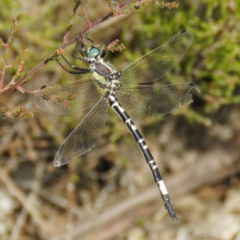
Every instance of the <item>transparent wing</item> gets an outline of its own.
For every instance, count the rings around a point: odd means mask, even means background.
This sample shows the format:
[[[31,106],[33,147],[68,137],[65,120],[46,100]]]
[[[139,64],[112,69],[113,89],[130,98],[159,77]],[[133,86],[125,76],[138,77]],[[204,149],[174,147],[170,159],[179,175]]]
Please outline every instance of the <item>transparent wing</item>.
[[[181,83],[183,84],[161,85],[131,85],[129,86],[125,85],[121,87],[121,89],[116,92],[116,97],[126,111],[135,122],[142,123],[153,120],[162,116],[176,109],[192,102],[192,96],[191,91],[194,89],[200,91],[197,85],[193,83]]]
[[[54,113],[60,115],[68,115],[81,110],[93,107],[99,100],[101,96],[100,92],[98,91],[93,79],[91,78],[89,79],[81,80],[73,82],[68,84],[62,85],[55,85],[38,90],[35,94],[34,101],[35,105],[42,110],[50,113]]]
[[[181,59],[185,54],[192,42],[193,38],[192,34],[188,31],[184,30],[174,36],[164,44],[147,54],[141,57],[126,67],[122,72],[120,80],[121,84],[136,84],[156,81],[163,77],[166,73],[173,69],[175,66]]]
[[[58,151],[55,157],[54,162],[54,167],[58,167],[69,162],[73,158],[84,154],[96,146],[103,132],[104,126],[106,121],[108,105],[106,99],[103,97],[91,110],[67,138],[61,146]]]

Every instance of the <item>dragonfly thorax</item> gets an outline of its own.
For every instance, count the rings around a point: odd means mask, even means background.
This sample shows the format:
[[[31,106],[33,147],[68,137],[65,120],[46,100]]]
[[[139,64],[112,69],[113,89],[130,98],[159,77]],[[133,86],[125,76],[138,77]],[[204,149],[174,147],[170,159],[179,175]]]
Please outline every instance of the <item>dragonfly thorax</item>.
[[[109,92],[114,92],[119,89],[120,89],[120,85],[119,80],[121,74],[110,64],[103,61],[103,59],[99,59],[99,60],[91,64],[90,65],[91,73],[94,78],[97,85],[104,89],[107,89],[111,91]]]
[[[120,84],[119,82],[120,74],[110,63],[106,62],[104,62],[104,58],[106,55],[107,51],[105,50],[101,50],[98,48],[93,46],[88,48],[85,54],[82,54],[83,55],[85,60],[89,63],[90,72],[94,78],[95,79],[95,83],[102,89],[107,90],[111,93],[115,93],[116,90],[120,89]],[[82,53],[86,50],[82,49]]]

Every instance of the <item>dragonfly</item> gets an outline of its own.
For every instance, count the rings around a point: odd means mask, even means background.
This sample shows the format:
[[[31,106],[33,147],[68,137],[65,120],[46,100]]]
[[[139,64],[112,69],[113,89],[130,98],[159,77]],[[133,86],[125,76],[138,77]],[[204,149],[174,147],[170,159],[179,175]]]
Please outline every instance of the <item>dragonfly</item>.
[[[75,129],[69,135],[60,147],[54,159],[54,166],[59,167],[67,163],[73,158],[84,154],[89,151],[97,145],[103,132],[108,113],[108,106],[112,108],[126,125],[133,136],[141,151],[152,173],[154,180],[158,187],[166,209],[173,221],[178,220],[168,192],[153,156],[150,151],[143,137],[134,123],[143,123],[160,117],[171,112],[176,109],[192,102],[192,91],[199,91],[198,85],[190,82],[176,84],[160,85],[154,83],[163,77],[167,72],[171,71],[182,58],[192,43],[193,35],[188,30],[182,30],[161,46],[136,60],[127,66],[120,73],[108,62],[103,61],[107,53],[105,49],[101,50],[93,45],[85,49],[82,41],[78,42],[72,54],[77,59],[88,64],[90,68],[83,68],[73,65],[61,54],[61,62],[57,57],[55,59],[63,69],[72,74],[91,74],[91,77],[66,84],[49,86],[45,86],[35,92],[34,102],[37,107],[46,112],[61,115],[66,115],[75,113],[80,111],[87,110],[88,112]]]

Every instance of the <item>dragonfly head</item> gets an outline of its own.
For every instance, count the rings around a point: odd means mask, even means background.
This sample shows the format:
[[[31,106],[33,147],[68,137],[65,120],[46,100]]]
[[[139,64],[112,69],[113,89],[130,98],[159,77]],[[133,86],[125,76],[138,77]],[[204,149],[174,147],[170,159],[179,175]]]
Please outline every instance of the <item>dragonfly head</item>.
[[[86,61],[90,63],[94,63],[95,62],[101,58],[101,52],[99,48],[93,47],[89,47],[91,48],[88,48],[87,52]]]

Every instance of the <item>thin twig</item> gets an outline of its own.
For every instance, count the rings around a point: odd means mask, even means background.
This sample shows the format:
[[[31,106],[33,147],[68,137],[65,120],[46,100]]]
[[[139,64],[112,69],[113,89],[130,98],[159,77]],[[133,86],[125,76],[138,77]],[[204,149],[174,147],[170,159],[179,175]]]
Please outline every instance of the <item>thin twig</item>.
[[[0,71],[1,76],[0,81],[0,93],[3,89],[5,76],[6,71],[10,66],[11,68],[11,64],[9,65],[7,65],[7,60],[9,49],[10,43],[12,42],[13,36],[16,30],[16,28],[22,16],[22,14],[19,14],[16,18],[12,20],[12,25],[11,30],[7,41],[5,44],[2,40],[1,43],[1,44],[5,49],[3,56],[4,60],[3,61],[3,68],[1,72]]]
[[[43,233],[47,235],[46,236],[51,233],[54,227],[47,223],[48,222],[44,219],[43,219],[34,203],[33,203],[32,199],[29,199],[16,184],[6,171],[5,169],[1,169],[0,167],[0,178],[2,181],[7,187],[12,195],[17,198],[20,203],[24,206],[26,210],[32,217]]]
[[[76,40],[81,39],[82,39],[82,36],[90,29],[106,21],[110,18],[113,18],[118,16],[125,15],[125,13],[120,11],[118,13],[118,15],[115,15],[111,12],[107,14],[107,15],[100,19],[95,21],[95,22],[88,26],[81,32],[78,35],[67,42],[62,44],[61,49],[65,49],[68,46],[75,42]],[[9,87],[0,92],[0,96],[8,93],[15,89],[20,85],[26,82],[27,81],[26,79],[35,72],[46,64],[47,64],[53,54],[51,54],[51,55],[41,62],[35,67],[22,77],[16,81],[17,82],[13,84]],[[134,1],[132,0],[127,0],[127,1],[119,6],[119,10],[121,10],[122,9],[130,3]]]
[[[7,58],[4,58],[3,63],[3,68],[1,72],[0,87],[0,92],[2,91],[4,84],[5,75],[7,67],[6,68],[7,62]],[[4,56],[7,56],[9,50],[9,46],[7,42],[5,45],[4,43],[5,50],[4,52]]]
[[[20,238],[20,234],[21,230],[22,229],[24,224],[26,221],[28,214],[25,208],[23,208],[20,213],[16,222],[12,230],[11,234],[9,238],[9,240],[18,240]]]
[[[35,174],[35,178],[31,185],[31,191],[28,198],[29,199],[32,201],[36,201],[38,195],[41,188],[41,180],[43,176],[46,164],[43,162],[39,162],[39,163],[36,167]],[[19,237],[21,230],[23,227],[28,215],[28,212],[26,211],[26,207],[24,207],[21,212],[18,218],[10,236],[9,240],[15,240],[19,239]]]
[[[19,85],[15,88],[18,90],[23,93],[27,93],[31,95],[33,95],[35,91],[32,91],[22,87]]]
[[[9,145],[12,140],[13,137],[17,130],[18,130],[20,124],[19,122],[15,124],[4,136],[5,137],[1,137],[0,152],[0,156],[4,150],[5,150],[7,145]]]
[[[64,44],[68,42],[69,37],[71,28],[72,28],[74,18],[75,18],[77,10],[81,3],[81,1],[77,0],[75,6],[74,6],[72,15],[70,19],[69,26],[68,26],[66,34],[64,35],[63,42]]]

